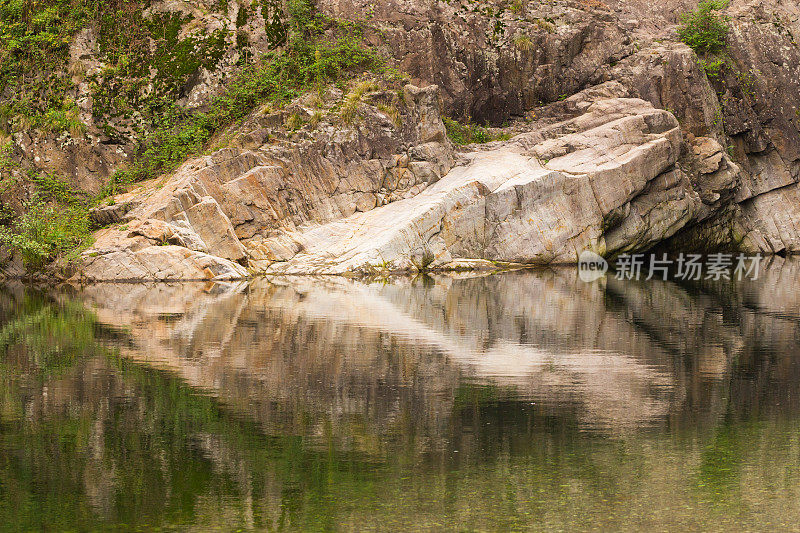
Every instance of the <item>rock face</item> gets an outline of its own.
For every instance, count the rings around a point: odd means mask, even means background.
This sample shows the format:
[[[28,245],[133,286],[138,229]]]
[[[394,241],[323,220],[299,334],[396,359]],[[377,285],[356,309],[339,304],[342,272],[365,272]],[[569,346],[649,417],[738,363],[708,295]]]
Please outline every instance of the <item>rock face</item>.
[[[689,159],[698,169],[693,173],[679,165],[683,143],[678,121],[668,112],[655,109],[643,100],[617,97],[626,91],[619,85],[614,83],[574,96],[567,104],[579,113],[575,117],[466,155],[468,162],[413,198],[291,235],[301,251],[287,262],[274,263],[266,267],[267,273],[334,274],[389,269],[458,268],[491,262],[514,263],[574,263],[583,250],[589,249],[605,255],[646,249],[671,236],[687,224],[708,218],[724,194],[730,196],[739,171],[713,139],[697,139]]]
[[[687,149],[676,117],[639,99],[628,98],[626,89],[613,81],[578,94],[542,112],[548,116],[525,133],[462,155],[462,162],[450,171],[454,161],[437,112],[436,86],[423,90],[408,85],[405,90],[407,122],[414,127],[382,129],[378,115],[368,115],[363,131],[372,158],[365,160],[353,136],[341,138],[323,127],[308,141],[281,147],[264,146],[247,152],[227,149],[187,165],[160,188],[153,187],[99,211],[104,220],[118,216],[121,226],[102,231],[94,248],[86,252],[82,276],[89,279],[182,279],[191,270],[193,278],[228,278],[243,270],[234,263],[250,266],[252,272],[309,274],[490,266],[494,263],[571,263],[587,248],[606,255],[647,249],[686,226],[706,219],[733,196],[739,170],[714,139],[696,137]],[[171,270],[168,264],[182,248],[188,255]],[[141,270],[142,261],[157,257],[157,268]],[[207,254],[218,259],[215,269],[206,264]],[[338,158],[322,155],[331,149],[340,150]],[[409,146],[406,153],[399,152],[403,140]]]
[[[287,116],[310,113],[301,100],[280,112],[266,115],[257,113],[236,130],[232,145],[203,158],[188,162],[166,181],[150,182],[137,191],[116,198],[114,203],[95,210],[94,217],[100,223],[114,225],[99,232],[93,247],[85,252],[78,277],[92,280],[185,279],[189,271],[194,279],[215,279],[219,277],[246,276],[245,266],[253,259],[257,261],[287,259],[299,251],[295,243],[283,237],[304,224],[336,220],[417,194],[449,171],[455,160],[440,117],[437,87],[422,89],[407,85],[401,96],[377,91],[362,105],[363,119],[350,127],[338,128],[324,119],[314,130],[310,127],[287,137],[283,126]],[[399,126],[377,106],[384,101],[398,109],[402,121]],[[171,268],[167,265],[176,252],[172,247],[179,247],[193,254]],[[159,257],[157,268],[140,267],[142,257]],[[250,243],[259,242],[256,249]]]
[[[675,38],[680,13],[695,6],[692,1],[568,1],[508,3],[422,0],[318,0],[317,7],[329,16],[363,22],[366,39],[413,79],[401,95],[378,91],[369,95],[359,108],[359,123],[346,126],[323,117],[318,127],[287,131],[287,118],[294,115],[307,122],[317,121],[314,105],[302,97],[277,113],[256,112],[227,135],[227,147],[187,163],[165,181],[151,183],[95,211],[97,222],[109,226],[98,234],[94,248],[86,252],[77,276],[89,279],[165,279],[234,277],[252,273],[338,273],[431,268],[477,268],[502,263],[571,263],[584,248],[609,256],[659,247],[684,251],[724,249],[769,253],[800,252],[800,110],[800,8],[791,0],[734,0],[726,11],[730,18],[728,62],[710,77],[694,52]],[[513,118],[512,139],[455,152],[445,136],[440,114],[498,123]],[[196,105],[218,82],[206,72],[188,92],[187,105]],[[249,27],[252,43],[261,30]],[[172,268],[168,262],[189,253]]]
[[[711,136],[724,145],[742,170],[735,193],[735,206],[679,235],[675,246],[703,249],[711,246],[752,252],[777,253],[800,253],[798,234],[797,182],[800,177],[800,129],[797,122],[800,87],[800,50],[796,44],[800,33],[800,9],[795,1],[733,1],[726,14],[730,16],[729,60],[717,75],[708,77],[698,67],[697,57],[683,45],[671,43],[654,43],[622,61],[609,74],[627,86],[633,95],[646,99],[658,107],[673,110],[687,134]]]
[[[396,59],[399,68],[417,80],[440,85],[446,114],[499,123],[513,115],[521,115],[544,102],[550,102],[602,81],[604,67],[635,52],[635,43],[629,30],[603,3],[591,8],[591,2],[492,2],[412,0],[392,0],[377,2],[361,0],[321,0],[317,3],[322,10],[339,18],[359,20],[370,5],[376,23],[367,36],[374,45],[382,47]]]

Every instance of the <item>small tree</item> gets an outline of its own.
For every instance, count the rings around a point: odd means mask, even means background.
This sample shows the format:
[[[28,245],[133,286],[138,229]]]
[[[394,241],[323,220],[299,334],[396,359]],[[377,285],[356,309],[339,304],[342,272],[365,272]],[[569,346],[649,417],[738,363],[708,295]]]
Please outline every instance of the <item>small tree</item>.
[[[679,39],[688,45],[697,53],[703,55],[720,53],[728,47],[727,39],[730,28],[728,23],[729,17],[716,13],[728,6],[730,0],[702,0],[696,10],[686,13],[682,17],[682,24],[678,31]]]

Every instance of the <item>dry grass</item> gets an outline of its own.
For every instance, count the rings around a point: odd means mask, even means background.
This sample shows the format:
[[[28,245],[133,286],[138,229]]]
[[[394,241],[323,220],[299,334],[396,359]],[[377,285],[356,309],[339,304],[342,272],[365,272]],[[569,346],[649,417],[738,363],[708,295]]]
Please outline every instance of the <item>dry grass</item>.
[[[80,111],[76,106],[67,111],[66,116],[69,123],[68,131],[73,138],[79,138],[84,135],[88,128],[80,119]]]
[[[309,124],[311,128],[312,129],[316,129],[320,123],[323,117],[323,113],[320,111],[316,111],[309,120]]]
[[[88,70],[86,64],[81,60],[76,60],[69,65],[68,69],[68,73],[74,81],[80,81],[84,79]]]
[[[304,122],[302,118],[299,114],[295,112],[290,115],[286,118],[285,124],[286,128],[291,131],[295,131],[300,129],[303,126]]]
[[[34,120],[30,117],[26,115],[21,115],[16,120],[17,124],[16,125],[18,130],[22,131],[26,131],[31,129],[35,126]]]
[[[325,106],[325,96],[323,88],[320,86],[316,90],[314,95],[311,100],[311,105],[316,108],[321,108]]]
[[[377,108],[389,118],[398,129],[402,124],[401,114],[395,105],[391,105],[379,104]]]
[[[362,101],[365,94],[379,89],[377,82],[373,79],[360,82],[351,90],[345,98],[340,111],[340,116],[345,124],[352,124],[357,114],[358,108]]]
[[[528,51],[533,50],[534,44],[531,38],[525,34],[519,33],[514,36],[513,40],[515,47],[521,51]]]
[[[542,19],[535,19],[534,22],[538,27],[546,31],[551,34],[556,32],[556,25],[549,21]]]

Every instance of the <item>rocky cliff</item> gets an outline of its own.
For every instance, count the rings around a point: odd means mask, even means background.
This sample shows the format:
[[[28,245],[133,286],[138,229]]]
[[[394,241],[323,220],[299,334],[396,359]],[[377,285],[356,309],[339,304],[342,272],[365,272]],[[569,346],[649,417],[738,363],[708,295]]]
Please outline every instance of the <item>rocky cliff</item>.
[[[411,0],[320,0],[315,7],[329,18],[359,24],[364,40],[395,68],[408,74],[408,84],[399,91],[380,84],[361,91],[352,122],[337,118],[353,86],[302,95],[279,109],[260,108],[224,132],[225,144],[204,156],[187,161],[175,172],[143,183],[93,211],[99,229],[93,246],[84,252],[73,275],[88,280],[178,279],[232,279],[256,273],[359,273],[437,268],[492,268],[499,264],[572,263],[584,248],[608,256],[660,247],[667,250],[733,250],[780,254],[800,251],[800,132],[798,128],[800,85],[800,8],[792,1],[735,0],[723,10],[730,29],[723,54],[699,56],[678,39],[679,14],[695,6],[692,2],[507,1]],[[212,94],[237,62],[230,60],[214,67],[200,66],[184,87],[185,105],[203,105],[204,95]],[[446,136],[444,117],[490,124],[498,141],[455,147]],[[242,19],[238,13],[256,8],[251,2],[228,2],[227,11],[196,18],[210,30]],[[252,50],[268,46],[262,19],[239,26]],[[178,12],[195,9],[192,2],[168,2],[151,5],[151,11]],[[25,135],[17,134],[14,141],[31,155],[37,150]],[[104,143],[89,146],[75,144],[96,159]],[[90,46],[90,41],[76,39],[73,48]],[[104,177],[98,165],[88,176]],[[74,52],[90,61],[92,52]]]

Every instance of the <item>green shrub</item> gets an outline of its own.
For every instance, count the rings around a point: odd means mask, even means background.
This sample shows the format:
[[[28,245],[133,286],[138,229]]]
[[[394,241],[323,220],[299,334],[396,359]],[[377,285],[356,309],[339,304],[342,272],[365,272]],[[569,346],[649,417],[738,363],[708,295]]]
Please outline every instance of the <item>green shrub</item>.
[[[679,39],[687,44],[697,53],[702,55],[709,54],[718,54],[727,48],[727,38],[730,30],[729,23],[729,18],[715,12],[728,6],[729,0],[702,0],[696,10],[686,13],[682,17],[682,24],[678,30]]]
[[[509,138],[507,134],[494,135],[486,128],[470,122],[463,124],[456,121],[450,118],[446,117],[443,119],[448,136],[453,143],[459,145],[464,145],[476,143],[482,144],[498,140],[505,140]]]
[[[91,244],[90,223],[86,207],[78,204],[64,206],[37,196],[26,204],[22,215],[11,223],[11,227],[0,227],[0,244],[7,246],[20,254],[26,267],[33,270],[39,269],[57,257],[63,257],[69,260],[77,256],[78,252]]]
[[[709,79],[716,79],[720,74],[725,64],[724,59],[717,59],[713,60],[700,60],[699,62],[700,66],[704,69]]]
[[[20,214],[5,204],[0,205],[0,244],[20,254],[26,266],[32,270],[39,269],[54,258],[61,257],[68,261],[74,258],[81,249],[91,244],[91,230],[87,206],[78,193],[67,184],[51,175],[43,174],[29,174],[25,181],[34,184],[37,190],[32,199],[24,203]],[[22,178],[13,174],[19,172],[19,167],[13,156],[12,142],[0,147],[0,195],[6,197],[20,194],[19,182]]]

